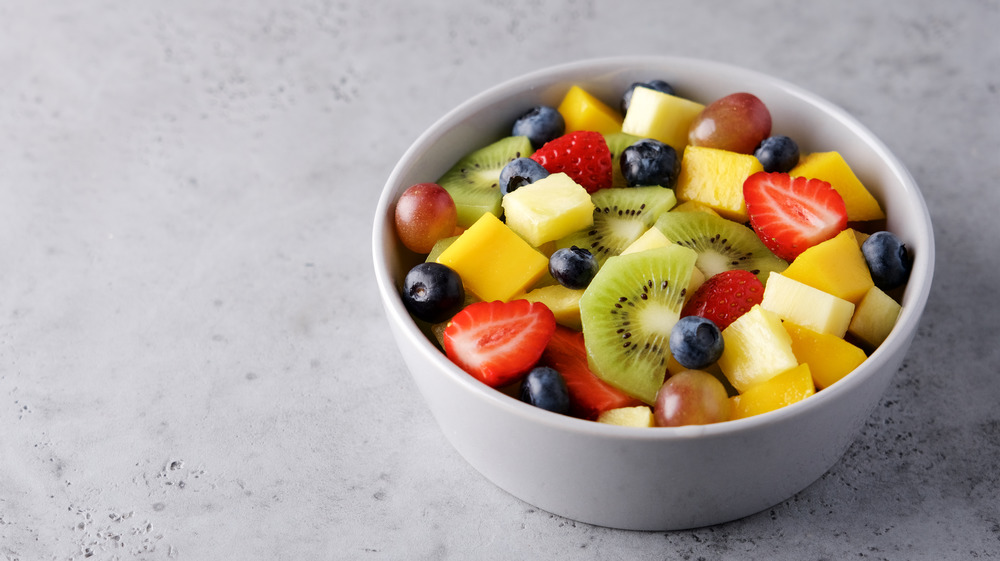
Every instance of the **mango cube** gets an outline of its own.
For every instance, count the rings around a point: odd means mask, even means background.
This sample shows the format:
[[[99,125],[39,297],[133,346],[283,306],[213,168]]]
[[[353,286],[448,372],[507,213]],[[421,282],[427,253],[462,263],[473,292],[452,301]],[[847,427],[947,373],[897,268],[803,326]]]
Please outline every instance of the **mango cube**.
[[[764,170],[758,159],[752,155],[705,147],[689,146],[683,151],[681,170],[679,175],[675,193],[679,201],[696,201],[710,208],[723,217],[742,223],[748,220],[747,210],[743,194],[743,184],[751,174]]]
[[[816,393],[809,365],[801,364],[748,389],[744,392],[731,398],[731,420],[749,417],[772,411],[802,400]]]
[[[547,272],[548,259],[532,247],[491,213],[485,213],[438,256],[437,262],[449,266],[459,274],[466,288],[482,300],[489,301],[498,300],[507,301],[533,284]]]
[[[618,111],[610,107],[585,90],[575,84],[567,92],[557,109],[565,121],[565,133],[583,130],[609,134],[621,131],[622,118]]]
[[[791,340],[778,315],[756,305],[723,330],[724,350],[718,362],[719,367],[736,390],[742,392],[754,385],[768,380],[774,376],[799,364],[791,347]]]
[[[633,92],[628,111],[621,125],[622,132],[645,138],[653,138],[673,147],[680,155],[688,144],[688,133],[691,123],[706,106],[690,100],[643,87],[636,87]]]
[[[848,332],[873,348],[879,346],[888,336],[895,324],[901,311],[901,305],[883,291],[877,287],[872,287],[858,304],[848,328]]]
[[[584,289],[571,289],[559,284],[553,284],[536,288],[523,295],[524,299],[534,302],[544,303],[553,313],[558,324],[580,331],[582,327],[580,316],[579,301],[583,293]]]
[[[643,427],[651,427],[655,426],[655,421],[653,413],[649,406],[644,406],[625,407],[607,410],[599,414],[596,420],[598,422],[620,426]]]
[[[858,244],[854,230],[846,229],[838,235],[805,250],[782,272],[783,275],[838,297],[855,303],[859,302],[874,284],[865,259]]]
[[[844,200],[849,221],[864,221],[881,219],[885,218],[885,213],[874,197],[857,177],[842,155],[835,151],[806,154],[801,158],[799,163],[789,173],[794,177],[803,177],[820,179],[829,183],[841,195]]]
[[[793,352],[800,363],[808,364],[816,387],[822,389],[828,387],[848,374],[866,360],[867,356],[862,349],[834,335],[819,333],[787,321],[783,324],[791,339]]]
[[[842,338],[845,334],[856,306],[851,302],[815,288],[776,272],[771,272],[765,285],[761,307],[778,315],[781,319],[795,323],[821,333],[828,333]]]
[[[555,173],[535,182],[521,187],[503,197],[502,202],[507,226],[526,240],[531,245],[537,247],[545,243],[559,239],[569,234],[591,226],[593,222],[594,205],[588,192],[564,173]]]

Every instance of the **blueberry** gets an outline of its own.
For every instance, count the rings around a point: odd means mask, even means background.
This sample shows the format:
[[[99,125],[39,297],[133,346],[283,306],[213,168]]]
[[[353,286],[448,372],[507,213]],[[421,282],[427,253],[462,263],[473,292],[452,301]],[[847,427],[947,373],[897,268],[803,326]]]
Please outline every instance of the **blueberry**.
[[[620,102],[620,108],[623,115],[627,112],[635,87],[643,87],[671,95],[675,94],[673,87],[665,81],[661,80],[654,80],[647,82],[633,82],[624,93]]]
[[[598,264],[596,259],[590,251],[576,246],[558,249],[551,256],[549,260],[549,272],[557,282],[570,289],[581,289],[587,287],[598,271]]]
[[[563,414],[568,413],[570,404],[569,393],[564,379],[560,373],[552,368],[540,365],[529,372],[522,382],[520,397],[521,401],[552,412]]]
[[[432,323],[438,323],[447,320],[460,310],[464,304],[465,294],[462,281],[458,273],[446,266],[435,262],[425,262],[414,266],[407,274],[404,279],[402,297],[405,307],[415,318]]]
[[[754,155],[760,162],[765,172],[777,172],[786,173],[795,167],[799,161],[800,152],[797,143],[789,137],[781,135],[775,135],[764,139],[756,149]]]
[[[870,271],[875,285],[883,290],[890,290],[904,284],[909,277],[912,267],[912,260],[906,246],[893,233],[886,231],[879,231],[868,237],[862,244],[861,249]]]
[[[671,188],[675,186],[680,170],[680,160],[675,149],[669,145],[653,139],[642,139],[624,149],[619,157],[619,163],[623,178],[629,187],[658,185],[664,187]]]
[[[690,369],[702,369],[717,361],[723,352],[724,346],[724,341],[716,324],[710,320],[699,316],[684,316],[676,323],[672,329],[669,340],[669,348],[674,358],[683,366]]]
[[[525,157],[512,159],[501,171],[499,178],[499,186],[502,195],[506,195],[520,187],[532,183],[549,175],[548,171],[536,161]]]
[[[563,117],[555,108],[543,105],[534,107],[526,112],[516,119],[512,128],[512,136],[527,136],[536,150],[546,143],[564,134],[565,130],[565,122]]]

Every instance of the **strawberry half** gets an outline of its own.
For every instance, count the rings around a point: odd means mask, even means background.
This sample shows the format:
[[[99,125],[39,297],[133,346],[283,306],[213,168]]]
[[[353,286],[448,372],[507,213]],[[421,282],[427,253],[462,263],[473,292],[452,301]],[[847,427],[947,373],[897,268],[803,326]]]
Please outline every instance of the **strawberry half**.
[[[802,177],[792,177],[786,173],[758,172],[747,178],[742,187],[751,226],[763,243],[775,254],[785,260],[791,261],[806,249],[835,236],[847,227],[847,214],[843,198],[828,182]]]
[[[477,302],[469,305],[453,316],[443,333],[443,344],[447,356],[462,369],[491,387],[497,388],[516,382],[536,364],[549,341],[556,327],[554,315],[548,307],[541,303],[521,299],[508,302]]]
[[[530,157],[541,165],[550,173],[565,173],[590,193],[611,186],[613,170],[611,153],[602,134],[592,131],[576,131],[564,135],[548,142],[533,153]]]
[[[754,306],[761,303],[763,298],[764,286],[754,273],[740,269],[733,269],[713,275],[698,288],[681,310],[680,317],[697,315],[713,321],[721,331]]]
[[[589,368],[583,333],[558,325],[548,345],[542,355],[540,363],[555,369],[564,377],[570,397],[570,415],[594,421],[600,413],[614,408],[642,405],[642,402],[616,389],[600,379]]]

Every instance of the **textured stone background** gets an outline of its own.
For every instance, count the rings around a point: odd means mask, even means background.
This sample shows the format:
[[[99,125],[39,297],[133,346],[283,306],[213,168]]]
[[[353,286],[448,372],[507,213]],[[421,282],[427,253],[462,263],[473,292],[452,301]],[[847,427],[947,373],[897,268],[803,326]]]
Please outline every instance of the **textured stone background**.
[[[701,2],[538,0],[387,2],[224,0],[31,2],[0,3],[0,559],[6,561],[105,559],[790,559],[963,559],[1000,557],[1000,407],[997,297],[1000,122],[1000,4],[996,0],[792,2]],[[938,249],[937,275],[930,303],[908,359],[860,437],[831,471],[802,493],[767,511],[723,526],[673,533],[633,533],[586,526],[541,512],[495,488],[464,463],[442,437],[390,345],[374,287],[368,239],[377,196],[395,161],[424,128],[468,96],[526,71],[581,58],[634,53],[688,55],[746,66],[798,84],[848,109],[887,143],[920,183],[935,221]]]

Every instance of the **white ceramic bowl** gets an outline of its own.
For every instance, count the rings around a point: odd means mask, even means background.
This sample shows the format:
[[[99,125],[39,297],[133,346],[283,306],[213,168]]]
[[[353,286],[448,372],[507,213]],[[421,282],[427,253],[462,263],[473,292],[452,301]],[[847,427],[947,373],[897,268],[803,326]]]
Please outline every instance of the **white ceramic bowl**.
[[[935,247],[929,213],[915,182],[903,166],[873,134],[838,107],[791,84],[751,71],[709,61],[667,57],[629,57],[589,60],[538,71],[496,86],[455,108],[423,133],[403,156],[388,179],[376,210],[373,237],[374,268],[387,318],[399,350],[439,426],[456,450],[478,471],[507,492],[541,509],[583,522],[622,529],[667,530],[705,526],[729,521],[766,509],[794,495],[825,473],[852,443],[901,364],[914,335],[931,286]],[[402,278],[416,260],[394,238],[393,211],[395,201],[410,184],[435,180],[466,152],[508,134],[511,123],[521,112],[536,104],[557,105],[569,85],[576,84],[613,104],[630,83],[660,78],[673,84],[679,95],[705,103],[733,92],[748,91],[763,99],[772,113],[773,131],[796,138],[804,152],[838,150],[885,207],[889,226],[913,251],[915,259],[898,323],[886,341],[864,364],[836,384],[797,404],[756,417],[713,425],[648,429],[605,425],[542,411],[483,385],[452,364],[426,337],[406,312],[399,294]]]

